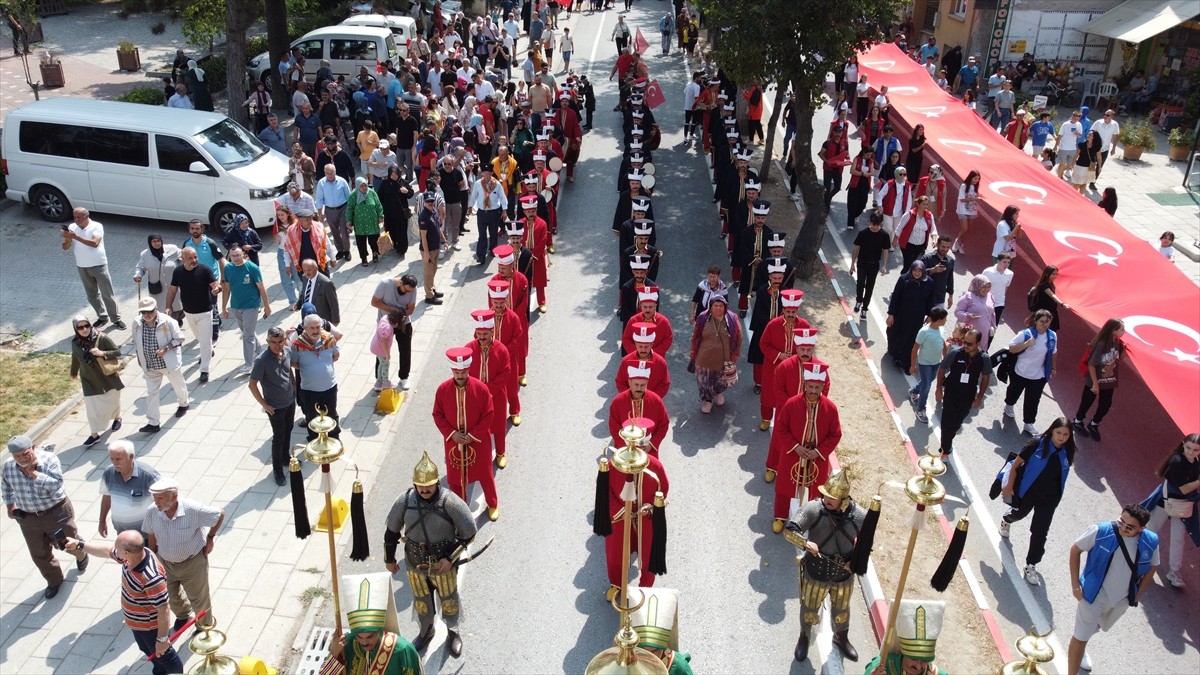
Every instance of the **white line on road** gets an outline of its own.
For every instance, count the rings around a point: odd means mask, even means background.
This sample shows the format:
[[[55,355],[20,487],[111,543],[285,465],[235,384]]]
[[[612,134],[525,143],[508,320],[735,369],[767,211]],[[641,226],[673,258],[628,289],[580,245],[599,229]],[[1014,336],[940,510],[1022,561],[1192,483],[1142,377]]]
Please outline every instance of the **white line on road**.
[[[603,34],[603,29],[606,13],[601,13],[599,26],[597,28],[596,34],[593,45],[585,71],[584,75],[590,78],[592,67],[596,59],[596,56],[601,37]]]

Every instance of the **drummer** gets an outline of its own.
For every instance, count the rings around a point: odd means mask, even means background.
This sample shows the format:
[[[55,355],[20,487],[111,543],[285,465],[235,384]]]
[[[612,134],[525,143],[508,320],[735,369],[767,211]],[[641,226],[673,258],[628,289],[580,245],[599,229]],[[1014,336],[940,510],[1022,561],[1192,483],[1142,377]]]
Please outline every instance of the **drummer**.
[[[650,265],[647,271],[647,279],[652,283],[656,282],[659,271],[659,263],[662,252],[649,243],[654,231],[653,222],[646,219],[638,219],[632,222],[632,230],[634,234],[634,244],[624,249],[619,259],[622,263],[619,273],[619,283],[622,287],[633,276],[628,261],[633,259],[634,254],[649,256]]]
[[[642,187],[642,181],[646,176],[639,172],[632,172],[626,175],[628,188],[620,193],[612,221],[612,229],[616,235],[621,233],[621,224],[632,218],[642,217],[654,220],[653,204],[648,193]],[[647,204],[645,212],[640,216],[636,214],[635,202],[644,198]]]
[[[620,254],[635,244],[635,228],[639,223],[653,226],[653,220],[646,216],[646,211],[650,206],[651,202],[650,198],[643,195],[633,200],[632,210],[633,214],[630,218],[624,221],[615,232],[618,236],[618,253]],[[657,240],[655,229],[652,226],[647,244],[655,245]],[[627,259],[621,256],[622,261]]]
[[[646,85],[643,83],[639,89],[635,82],[635,89],[630,95],[627,108],[624,114],[624,129],[627,130],[632,125],[632,121],[635,117],[632,113],[637,112],[642,113],[641,119],[646,128],[656,125],[654,114],[645,104],[644,94]],[[646,78],[639,78],[639,81],[644,81]]]
[[[620,172],[618,176],[617,185],[618,192],[628,188],[628,176],[632,173],[643,174],[649,176],[653,176],[655,172],[655,168],[653,164],[648,164],[646,156],[642,153],[638,151],[633,151],[625,154],[620,167]]]
[[[552,236],[556,230],[556,211],[552,200],[555,195],[553,187],[549,186],[550,181],[557,184],[557,175],[544,168],[540,173],[536,168],[527,174],[523,182],[522,204],[524,204],[524,198],[531,196],[537,198],[537,215],[547,224],[547,252],[554,253]],[[535,166],[540,163],[544,164],[544,160],[537,160],[535,154]]]
[[[562,138],[566,145],[564,160],[567,171],[567,182],[574,182],[574,170],[579,158],[583,134],[579,114],[573,103],[573,90],[565,89],[559,94],[559,103],[554,118],[558,128],[561,129]],[[568,83],[572,82],[574,78],[568,78]]]

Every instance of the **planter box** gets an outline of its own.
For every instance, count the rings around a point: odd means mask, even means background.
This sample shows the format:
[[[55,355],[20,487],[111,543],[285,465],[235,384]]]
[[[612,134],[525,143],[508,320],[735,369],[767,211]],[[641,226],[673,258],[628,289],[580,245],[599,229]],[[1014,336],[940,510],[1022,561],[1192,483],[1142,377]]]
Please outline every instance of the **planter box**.
[[[27,42],[31,45],[43,42],[44,38],[43,25],[39,22],[32,24],[27,30]]]
[[[1144,151],[1144,148],[1139,146],[1125,146],[1123,152],[1123,158],[1127,161],[1139,161]]]
[[[117,51],[117,57],[119,69],[123,71],[136,71],[140,70],[140,55],[137,47],[131,52],[127,52]]]
[[[45,63],[39,64],[43,87],[60,87],[65,86],[65,78],[61,62],[56,63]]]
[[[1168,154],[1170,161],[1187,161],[1191,149],[1189,146],[1170,146]]]

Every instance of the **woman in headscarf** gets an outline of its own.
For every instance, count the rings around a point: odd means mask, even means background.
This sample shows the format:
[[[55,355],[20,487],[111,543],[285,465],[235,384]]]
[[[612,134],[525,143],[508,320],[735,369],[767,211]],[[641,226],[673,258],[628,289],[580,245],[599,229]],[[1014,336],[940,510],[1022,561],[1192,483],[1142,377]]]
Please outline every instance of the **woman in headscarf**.
[[[910,370],[912,349],[918,332],[924,323],[924,319],[934,302],[933,287],[932,281],[926,273],[925,264],[919,259],[912,262],[907,272],[901,275],[891,295],[887,312],[887,350],[894,363],[906,373]]]
[[[383,210],[384,226],[393,242],[394,248],[402,260],[405,256],[409,245],[408,236],[408,225],[411,215],[409,201],[414,194],[409,181],[403,174],[402,167],[394,165],[389,167],[387,177],[379,184],[378,195]]]
[[[691,340],[689,370],[695,373],[701,404],[701,413],[710,414],[714,405],[723,406],[725,402],[724,391],[729,387],[726,372],[737,361],[742,340],[741,325],[736,315],[728,310],[727,296],[714,294],[708,300],[708,309],[697,316]]]
[[[199,68],[195,60],[188,60],[188,69],[185,76],[192,98],[194,109],[204,111],[214,112],[213,103],[208,84],[205,80],[205,71]]]
[[[994,302],[990,292],[992,284],[988,277],[982,274],[977,274],[971,279],[968,289],[964,291],[954,308],[955,317],[960,324],[967,324],[981,332],[981,337],[979,347],[980,351],[986,352],[996,325]]]
[[[346,219],[353,229],[357,248],[364,267],[368,265],[367,248],[369,244],[372,256],[372,262],[377,262],[379,257],[377,244],[381,225],[384,220],[384,211],[377,193],[369,187],[367,179],[361,176],[355,179],[355,189],[347,204]]]
[[[109,337],[97,331],[86,317],[76,316],[72,319],[73,335],[71,342],[71,354],[70,377],[81,381],[90,434],[83,444],[90,447],[98,442],[102,434],[109,428],[114,432],[122,427],[120,391],[124,386],[116,369],[119,364],[120,350]]]
[[[182,311],[182,302],[178,293],[172,307],[166,307],[167,290],[174,271],[180,262],[181,249],[173,244],[164,244],[161,234],[153,233],[147,236],[148,246],[141,253],[135,268],[134,281],[140,285],[144,279],[147,283],[149,295],[157,301],[158,311],[174,316]]]

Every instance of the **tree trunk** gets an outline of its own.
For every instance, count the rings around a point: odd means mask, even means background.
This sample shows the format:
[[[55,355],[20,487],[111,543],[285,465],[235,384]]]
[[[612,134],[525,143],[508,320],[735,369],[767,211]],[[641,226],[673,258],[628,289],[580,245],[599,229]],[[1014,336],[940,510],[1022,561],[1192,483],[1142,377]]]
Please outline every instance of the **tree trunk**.
[[[813,133],[812,118],[814,111],[808,96],[801,94],[795,100],[797,123],[796,134],[792,142],[796,145],[794,170],[798,178],[797,187],[803,199],[806,214],[798,235],[793,245],[790,258],[798,276],[803,279],[809,279],[822,268],[819,255],[823,240],[827,212],[824,202],[824,190],[816,174],[812,148]],[[803,92],[800,88],[793,86],[793,91]]]
[[[772,159],[773,144],[784,101],[786,88],[777,84],[777,88],[772,111],[766,132],[763,161],[759,171],[760,182],[768,181]]]
[[[245,127],[250,127],[248,109],[243,104],[248,97],[246,82],[246,34],[250,21],[246,20],[247,14],[240,5],[239,0],[227,0],[226,29],[227,36],[226,51],[226,71],[228,116]]]
[[[286,0],[264,0],[264,13],[268,36],[268,45],[270,68],[269,72],[273,79],[270,88],[273,107],[278,110],[287,110],[288,102],[286,88],[278,76],[279,57],[289,50],[290,42],[288,33]]]

